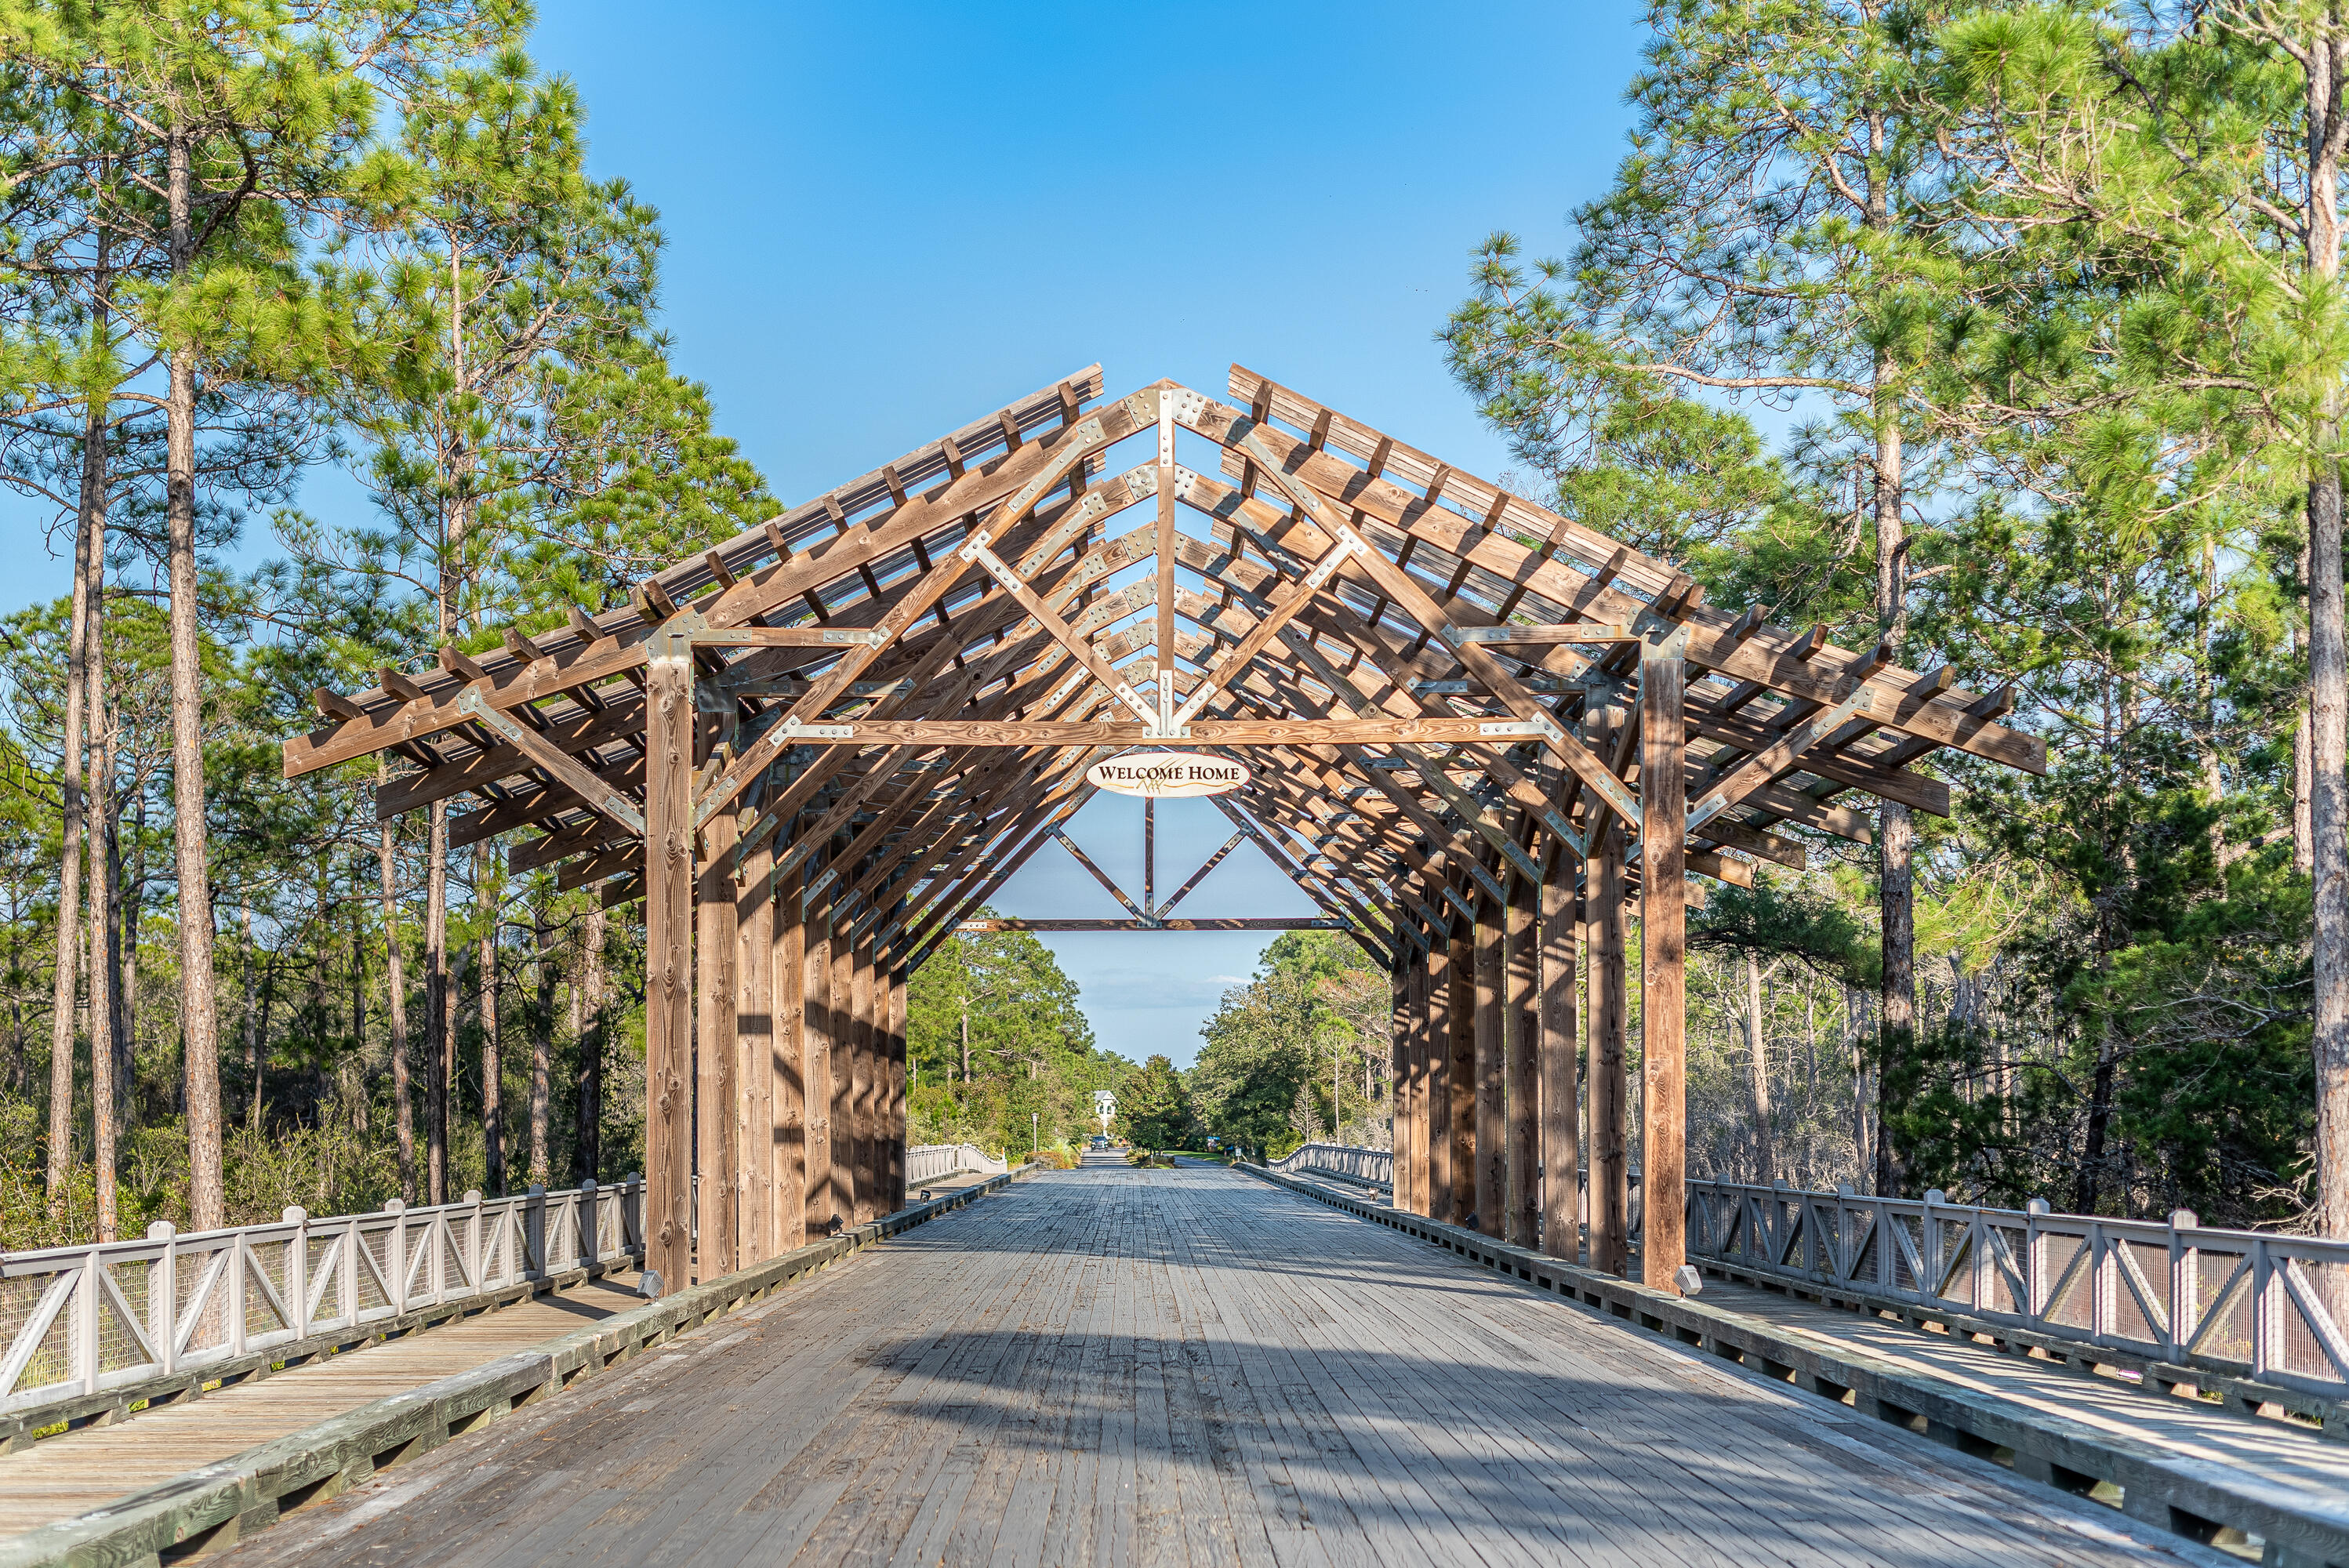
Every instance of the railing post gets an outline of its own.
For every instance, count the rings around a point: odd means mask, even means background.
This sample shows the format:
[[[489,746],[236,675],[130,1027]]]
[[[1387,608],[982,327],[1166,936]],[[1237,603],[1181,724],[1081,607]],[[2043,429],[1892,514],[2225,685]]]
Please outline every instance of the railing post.
[[[574,1264],[582,1266],[602,1260],[600,1212],[601,1198],[597,1184],[591,1176],[580,1182],[577,1210],[577,1225],[574,1231]]]
[[[644,1248],[643,1220],[643,1184],[641,1175],[631,1171],[624,1179],[620,1206],[620,1238],[622,1250],[640,1256]]]
[[[407,1271],[404,1200],[395,1198],[388,1201],[384,1208],[392,1217],[386,1250],[392,1299],[389,1304],[395,1316],[406,1310],[409,1294]]]
[[[2091,1337],[2102,1344],[2116,1333],[2116,1314],[2117,1266],[2113,1256],[2113,1243],[2102,1223],[2091,1220],[2088,1226],[2088,1236],[2091,1296]]]
[[[308,1320],[308,1233],[306,1211],[299,1206],[288,1206],[282,1211],[281,1220],[295,1228],[287,1243],[286,1265],[280,1285],[286,1293],[288,1326],[296,1340],[306,1336]]]
[[[546,1240],[546,1187],[542,1183],[533,1183],[528,1187],[521,1233],[525,1257],[518,1261],[517,1275],[522,1277],[543,1278],[552,1272],[548,1265]]]
[[[2263,1238],[2255,1238],[2251,1242],[2251,1377],[2255,1379],[2266,1378],[2277,1362],[2280,1346],[2281,1315],[2277,1308],[2280,1293],[2275,1287],[2275,1273],[2268,1242]]]
[[[148,1227],[147,1238],[163,1243],[160,1253],[150,1271],[148,1311],[150,1332],[162,1375],[176,1371],[177,1351],[176,1227],[168,1221],[156,1221]]]
[[[484,1283],[484,1251],[483,1241],[484,1202],[482,1193],[478,1190],[469,1190],[462,1200],[471,1207],[466,1218],[467,1236],[466,1249],[469,1263],[467,1293],[478,1293]]]
[[[2047,1303],[2046,1237],[2039,1222],[2053,1211],[2044,1199],[2032,1198],[2025,1204],[2025,1284],[2028,1295],[2025,1305],[2025,1315],[2034,1322],[2042,1320]]]
[[[345,1221],[345,1234],[338,1271],[338,1322],[346,1327],[357,1326],[360,1313],[359,1250],[363,1245],[363,1233],[359,1217],[353,1216]]]
[[[242,1357],[248,1349],[246,1315],[247,1272],[251,1265],[244,1230],[238,1229],[229,1232],[228,1254],[221,1284],[228,1295],[230,1355]]]
[[[1927,1275],[1918,1280],[1920,1294],[1929,1298],[1939,1298],[1942,1271],[1942,1219],[1938,1208],[1948,1201],[1943,1189],[1929,1189],[1923,1198],[1923,1220],[1920,1229],[1922,1260]]]
[[[99,1247],[86,1248],[79,1270],[81,1276],[76,1287],[71,1346],[76,1375],[84,1396],[98,1393],[99,1371],[99,1304],[101,1297]]]
[[[2168,1353],[2172,1362],[2182,1362],[2199,1326],[2199,1250],[2186,1233],[2199,1229],[2199,1216],[2189,1209],[2181,1208],[2171,1212],[2168,1222]]]

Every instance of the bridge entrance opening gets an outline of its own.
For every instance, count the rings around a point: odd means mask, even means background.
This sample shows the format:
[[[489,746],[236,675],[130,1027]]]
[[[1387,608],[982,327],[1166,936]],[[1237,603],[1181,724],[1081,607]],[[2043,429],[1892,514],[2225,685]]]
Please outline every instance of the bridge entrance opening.
[[[437,672],[316,698],[325,726],[285,748],[289,777],[383,753],[409,765],[378,793],[386,817],[452,800],[451,845],[514,834],[509,861],[643,912],[647,944],[646,1265],[670,1282],[728,1273],[905,1203],[905,980],[941,940],[975,923],[1071,930],[1077,922],[995,920],[976,912],[1102,789],[1204,796],[1252,843],[1312,902],[1304,923],[1346,931],[1392,975],[1396,1203],[1564,1253],[1578,1243],[1577,1170],[1588,1155],[1591,1262],[1621,1272],[1628,1261],[1627,945],[1641,948],[1641,1178],[1651,1191],[1640,1258],[1647,1283],[1670,1290],[1682,1260],[1684,920],[1710,882],[1750,882],[1756,860],[1799,867],[1806,851],[1785,828],[1866,840],[1854,793],[1945,814],[1949,788],[1916,767],[1942,747],[2039,772],[2044,747],[1998,722],[2010,703],[1806,631],[1713,608],[1687,574],[1236,365],[1221,400],[1164,380],[1112,397],[1092,366],[644,580],[623,603],[554,629],[509,629],[501,655],[442,649]],[[1081,929],[1214,929],[1176,909],[1212,863],[1159,900],[1154,857],[1139,900],[1102,877],[1128,913]]]

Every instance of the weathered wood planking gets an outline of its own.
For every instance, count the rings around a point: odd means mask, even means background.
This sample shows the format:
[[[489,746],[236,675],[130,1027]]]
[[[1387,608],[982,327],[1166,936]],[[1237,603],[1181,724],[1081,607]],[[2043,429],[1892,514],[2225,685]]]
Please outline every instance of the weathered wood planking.
[[[2127,1522],[1853,1415],[1460,1263],[1420,1243],[1212,1167],[1143,1173],[1108,1161],[1040,1177],[856,1258],[537,1410],[526,1410],[297,1515],[241,1549],[239,1563],[1547,1563],[1599,1565],[1917,1563],[2116,1568],[2145,1558]]]
[[[642,1304],[631,1273],[615,1275],[393,1340],[363,1347],[207,1394],[198,1399],[141,1411],[127,1421],[66,1433],[0,1458],[0,1541],[35,1527],[104,1507],[118,1498],[342,1413],[357,1406],[492,1361]]]

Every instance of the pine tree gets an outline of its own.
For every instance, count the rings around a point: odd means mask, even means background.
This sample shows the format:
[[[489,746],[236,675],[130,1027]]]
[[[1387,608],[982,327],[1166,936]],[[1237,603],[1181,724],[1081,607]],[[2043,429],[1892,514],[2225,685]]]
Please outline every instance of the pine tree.
[[[1867,467],[1875,633],[1899,655],[1909,640],[1910,514],[1933,488],[1910,445],[1933,427],[1923,400],[1940,322],[1953,307],[1940,249],[1940,105],[1922,79],[1932,12],[1863,0],[1671,0],[1650,6],[1647,66],[1630,88],[1640,119],[1611,191],[1573,215],[1578,244],[1570,261],[1523,266],[1515,237],[1497,234],[1485,247],[1477,296],[1455,314],[1447,333],[1456,374],[1487,398],[1487,412],[1510,429],[1603,420],[1628,399],[1663,402],[1659,387],[1752,397],[1784,407],[1833,408],[1834,433],[1814,438],[1851,449]],[[1915,1027],[1913,820],[1908,807],[1886,800],[1878,810],[1879,910],[1884,936],[1879,1054],[1895,1061],[1912,1049]],[[1904,1183],[1899,1148],[1881,1140],[1873,1159],[1878,1191],[1896,1194]]]

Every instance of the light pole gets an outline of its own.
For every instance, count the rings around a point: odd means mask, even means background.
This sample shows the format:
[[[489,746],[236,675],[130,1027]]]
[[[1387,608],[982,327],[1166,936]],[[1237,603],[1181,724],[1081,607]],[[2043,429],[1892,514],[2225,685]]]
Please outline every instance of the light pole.
[[[1031,1112],[1031,1151],[1040,1150],[1040,1112]]]

